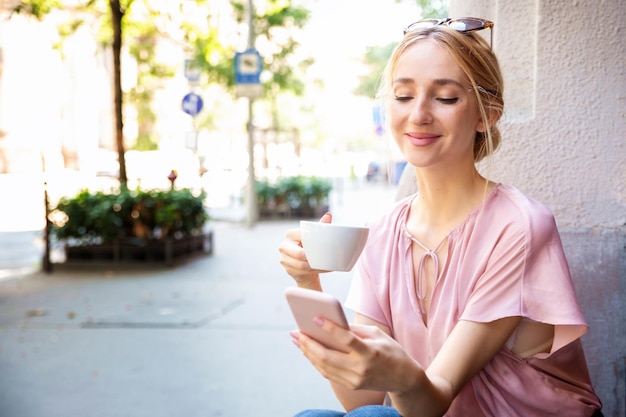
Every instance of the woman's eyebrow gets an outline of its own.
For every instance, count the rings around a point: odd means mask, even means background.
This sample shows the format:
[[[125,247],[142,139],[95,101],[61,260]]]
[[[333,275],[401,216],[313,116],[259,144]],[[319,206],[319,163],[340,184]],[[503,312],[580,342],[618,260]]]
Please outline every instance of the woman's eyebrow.
[[[436,79],[433,83],[439,86],[454,85],[460,88],[464,88],[463,84],[453,79]]]
[[[438,79],[433,80],[433,84],[439,86],[453,85],[460,88],[464,88],[463,84],[457,80],[446,78]],[[393,80],[393,84],[415,84],[416,81],[412,78],[408,77],[399,77]]]
[[[415,82],[416,81],[412,78],[408,77],[399,77],[393,80],[393,84],[414,84]]]

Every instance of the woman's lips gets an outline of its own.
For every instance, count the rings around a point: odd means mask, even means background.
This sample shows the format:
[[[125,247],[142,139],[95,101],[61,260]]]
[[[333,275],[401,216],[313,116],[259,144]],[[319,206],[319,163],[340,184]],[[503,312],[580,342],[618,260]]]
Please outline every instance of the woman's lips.
[[[426,146],[432,143],[437,140],[440,136],[436,134],[418,133],[407,133],[406,135],[410,143],[415,146]]]

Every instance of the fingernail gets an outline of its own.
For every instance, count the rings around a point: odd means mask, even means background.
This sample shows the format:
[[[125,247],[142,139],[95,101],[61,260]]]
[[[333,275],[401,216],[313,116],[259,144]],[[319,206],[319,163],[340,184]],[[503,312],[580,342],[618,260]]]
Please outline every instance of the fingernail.
[[[299,348],[300,347],[300,343],[299,340],[296,339],[292,337],[292,339],[291,339],[293,344],[297,347]]]
[[[324,319],[321,318],[316,316],[316,317],[313,318],[313,321],[317,326],[322,327],[324,324]]]

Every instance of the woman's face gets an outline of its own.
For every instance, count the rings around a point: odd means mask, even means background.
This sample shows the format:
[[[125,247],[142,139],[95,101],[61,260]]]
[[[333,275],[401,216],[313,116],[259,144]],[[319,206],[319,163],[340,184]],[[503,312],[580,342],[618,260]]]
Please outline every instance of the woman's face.
[[[459,166],[473,166],[474,162],[473,150],[475,134],[478,130],[484,131],[475,98],[470,91],[470,84],[450,54],[433,40],[423,39],[408,48],[399,58],[393,77],[391,104],[389,110],[391,131],[401,151],[409,163],[420,168],[436,167],[446,169]]]

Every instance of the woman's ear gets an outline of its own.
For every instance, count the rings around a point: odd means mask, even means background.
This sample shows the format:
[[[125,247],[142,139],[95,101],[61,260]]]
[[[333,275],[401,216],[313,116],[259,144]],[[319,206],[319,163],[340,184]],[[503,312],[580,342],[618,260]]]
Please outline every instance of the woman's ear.
[[[501,115],[501,111],[496,109],[492,107],[485,107],[485,110],[488,122],[486,124],[483,117],[482,114],[477,123],[476,128],[476,132],[486,132],[490,128],[497,123]]]

